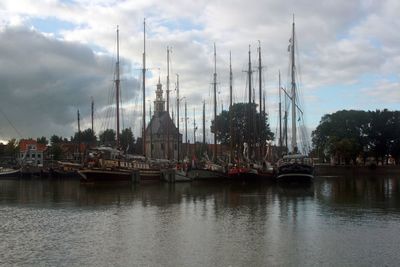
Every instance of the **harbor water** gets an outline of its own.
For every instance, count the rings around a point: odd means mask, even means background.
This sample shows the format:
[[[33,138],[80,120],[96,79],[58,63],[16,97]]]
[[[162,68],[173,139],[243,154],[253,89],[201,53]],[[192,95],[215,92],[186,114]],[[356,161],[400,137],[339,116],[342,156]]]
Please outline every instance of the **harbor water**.
[[[165,183],[132,184],[99,184],[85,185],[74,179],[0,179],[0,266],[212,266],[391,266],[396,266],[400,261],[400,175],[368,175],[360,176],[334,176],[316,177],[313,184],[305,185],[257,184],[245,183],[207,183],[201,182],[169,184]]]

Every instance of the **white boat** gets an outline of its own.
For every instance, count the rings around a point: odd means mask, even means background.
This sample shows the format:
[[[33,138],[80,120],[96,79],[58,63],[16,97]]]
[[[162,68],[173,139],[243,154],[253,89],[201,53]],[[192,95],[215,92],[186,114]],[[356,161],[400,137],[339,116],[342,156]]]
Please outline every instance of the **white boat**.
[[[0,168],[0,177],[15,177],[19,175],[21,171],[20,169],[5,168],[1,167]]]

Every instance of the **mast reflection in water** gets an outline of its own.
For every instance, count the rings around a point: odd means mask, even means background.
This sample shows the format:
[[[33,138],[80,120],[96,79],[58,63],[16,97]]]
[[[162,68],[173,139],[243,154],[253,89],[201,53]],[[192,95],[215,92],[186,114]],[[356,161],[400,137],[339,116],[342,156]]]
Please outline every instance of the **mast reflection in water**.
[[[213,184],[205,183],[171,184],[158,183],[142,185],[118,184],[85,185],[73,180],[0,180],[0,233],[2,237],[0,255],[0,265],[123,265],[201,266],[327,265],[397,265],[400,259],[397,240],[400,235],[400,207],[399,176],[383,177],[317,177],[312,185],[304,186],[232,184],[225,183]]]

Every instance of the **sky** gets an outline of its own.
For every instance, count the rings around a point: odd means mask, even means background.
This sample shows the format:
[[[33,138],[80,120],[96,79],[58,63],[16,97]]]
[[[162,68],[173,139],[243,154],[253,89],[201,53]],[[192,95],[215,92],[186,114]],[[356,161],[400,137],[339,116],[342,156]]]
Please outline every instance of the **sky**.
[[[77,112],[79,108],[82,130],[91,127],[90,106],[93,99],[95,107],[95,132],[99,133],[107,128],[114,128],[113,82],[116,57],[116,29],[118,24],[120,33],[122,109],[122,126],[132,128],[136,137],[140,135],[142,100],[141,76],[143,45],[143,21],[146,17],[146,60],[147,64],[146,89],[146,107],[154,101],[156,85],[160,77],[164,91],[166,86],[166,49],[171,46],[171,110],[176,118],[176,105],[175,76],[180,75],[180,95],[188,106],[188,138],[192,141],[194,117],[198,127],[196,140],[201,140],[202,126],[202,102],[206,102],[206,138],[210,141],[209,125],[212,119],[213,44],[216,43],[217,65],[218,111],[229,107],[229,53],[232,52],[234,102],[244,102],[247,98],[247,76],[249,46],[252,54],[253,71],[257,71],[257,50],[260,43],[262,55],[262,87],[265,94],[271,129],[275,132],[278,124],[278,72],[282,73],[282,86],[289,88],[289,58],[288,47],[294,13],[295,18],[297,47],[296,66],[299,76],[299,90],[308,135],[314,130],[323,115],[344,109],[370,110],[381,109],[400,110],[400,39],[398,35],[400,2],[396,0],[364,1],[332,0],[319,1],[303,0],[246,0],[200,0],[196,1],[178,0],[164,1],[146,0],[124,1],[98,0],[37,0],[1,0],[0,8],[0,140],[57,135],[69,138],[77,131]],[[257,77],[253,76],[253,83],[258,93]],[[181,106],[181,125],[183,125],[183,110]]]

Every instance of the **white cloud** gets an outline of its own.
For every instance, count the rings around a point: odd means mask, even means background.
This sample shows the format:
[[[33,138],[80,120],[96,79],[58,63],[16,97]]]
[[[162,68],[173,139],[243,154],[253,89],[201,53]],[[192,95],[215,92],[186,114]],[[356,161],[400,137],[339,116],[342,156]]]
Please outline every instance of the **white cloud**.
[[[179,73],[181,80],[181,95],[187,96],[188,104],[200,111],[203,98],[209,101],[213,67],[213,42],[217,44],[217,63],[220,97],[227,107],[228,91],[228,69],[229,51],[231,50],[234,73],[235,99],[242,102],[245,97],[246,75],[241,71],[247,69],[248,45],[252,46],[253,60],[256,61],[256,48],[260,39],[262,47],[265,83],[269,101],[276,99],[277,75],[279,68],[285,75],[288,64],[288,55],[286,51],[291,30],[292,14],[296,15],[296,30],[299,47],[298,67],[302,73],[302,89],[305,95],[306,105],[311,101],[314,106],[318,105],[318,95],[325,94],[321,88],[355,86],[362,87],[366,76],[375,76],[381,83],[374,84],[375,100],[381,95],[391,95],[390,99],[399,99],[387,88],[394,88],[399,82],[397,71],[400,66],[400,40],[397,33],[400,23],[397,13],[400,3],[394,0],[376,1],[324,1],[318,2],[306,0],[294,1],[224,1],[187,1],[183,0],[169,1],[142,0],[134,1],[79,1],[75,2],[47,1],[16,1],[7,0],[2,2],[2,25],[25,25],[30,28],[29,21],[33,18],[54,18],[71,23],[77,27],[70,29],[61,29],[56,36],[67,43],[77,43],[95,51],[94,55],[115,55],[115,27],[119,24],[121,37],[121,55],[130,62],[132,67],[125,69],[125,76],[140,78],[140,71],[136,69],[141,67],[143,47],[143,17],[147,18],[148,31],[147,48],[147,65],[152,73],[148,78],[147,100],[153,100],[155,86],[160,68],[165,90],[166,62],[166,46],[173,46],[171,80]],[[96,72],[97,68],[87,69],[87,65],[76,65],[76,58],[71,60],[62,55],[61,49],[46,62],[61,72],[68,72],[72,67],[81,73]],[[24,67],[26,81],[38,71],[35,65]],[[322,112],[319,116],[331,111],[322,106],[310,110]],[[393,76],[395,80],[389,84],[379,77]],[[46,55],[47,51],[38,51],[33,55]],[[347,96],[338,94],[336,102]],[[7,56],[4,60],[10,60],[12,66],[12,56]],[[131,92],[137,92],[140,88],[136,86]],[[106,75],[103,68],[99,75]],[[201,122],[201,114],[195,119]],[[91,53],[85,49],[85,56]],[[32,95],[43,90],[39,88]],[[28,59],[30,53],[24,53]],[[27,94],[23,89],[21,95]]]

